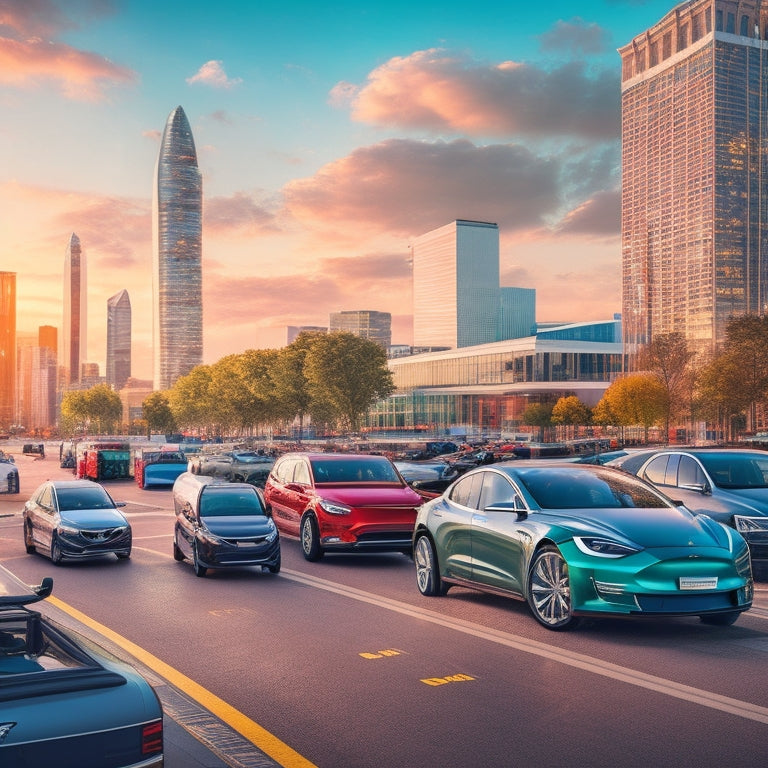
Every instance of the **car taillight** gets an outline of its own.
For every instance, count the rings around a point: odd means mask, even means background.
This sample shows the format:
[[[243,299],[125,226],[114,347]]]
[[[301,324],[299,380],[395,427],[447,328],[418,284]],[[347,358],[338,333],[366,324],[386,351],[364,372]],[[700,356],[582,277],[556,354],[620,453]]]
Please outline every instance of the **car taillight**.
[[[146,725],[142,729],[142,754],[152,754],[162,752],[163,748],[163,724],[161,719],[157,721]]]

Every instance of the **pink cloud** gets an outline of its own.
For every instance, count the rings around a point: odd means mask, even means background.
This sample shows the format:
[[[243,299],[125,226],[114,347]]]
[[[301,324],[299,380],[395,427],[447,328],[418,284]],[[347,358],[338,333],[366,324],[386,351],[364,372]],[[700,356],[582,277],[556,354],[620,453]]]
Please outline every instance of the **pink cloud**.
[[[371,72],[365,85],[357,89],[348,83],[339,83],[331,92],[331,102],[351,102],[353,119],[382,126],[439,132],[448,131],[475,136],[507,136],[520,135],[539,136],[574,135],[594,140],[617,139],[619,134],[619,90],[614,69],[589,70],[583,62],[572,61],[547,71],[529,64],[507,61],[494,65],[480,64],[464,56],[430,48],[404,57],[395,57]]]
[[[116,65],[100,55],[81,51],[64,44],[44,41],[38,38],[21,41],[0,37],[0,83],[14,87],[25,88],[37,87],[48,82],[57,84],[63,94],[69,98],[88,101],[102,100],[106,87],[117,84],[129,84],[135,81],[135,75],[131,70]]]
[[[313,177],[291,181],[284,189],[287,210],[296,217],[338,227],[340,222],[352,222],[375,229],[410,236],[419,234],[458,218],[493,221],[509,229],[537,227],[545,216],[553,214],[559,205],[557,180],[559,169],[557,161],[538,157],[520,145],[495,145],[479,147],[466,140],[430,143],[405,140],[390,140],[358,149],[348,156],[325,165]]]
[[[202,65],[196,74],[186,79],[187,84],[201,84],[208,85],[215,88],[229,89],[242,82],[241,78],[229,78],[224,69],[223,62],[218,60],[211,60]]]
[[[247,194],[243,192],[237,192],[229,197],[215,197],[206,200],[203,210],[205,230],[214,233],[220,233],[241,231],[243,234],[250,235],[266,232],[275,232],[279,231],[275,216],[268,208],[257,203]]]

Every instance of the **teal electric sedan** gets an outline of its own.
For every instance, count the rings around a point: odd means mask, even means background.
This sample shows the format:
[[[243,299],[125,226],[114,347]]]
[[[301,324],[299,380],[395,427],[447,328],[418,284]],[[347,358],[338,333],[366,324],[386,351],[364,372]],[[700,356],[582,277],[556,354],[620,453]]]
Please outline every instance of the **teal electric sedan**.
[[[753,584],[748,546],[739,532],[704,515],[696,515],[662,495],[648,483],[618,470],[597,465],[559,463],[533,460],[493,464],[461,475],[442,495],[420,506],[413,538],[417,586],[424,596],[443,595],[453,585],[473,588],[526,601],[535,618],[548,629],[561,630],[575,626],[581,616],[697,616],[706,624],[728,626],[752,606]]]

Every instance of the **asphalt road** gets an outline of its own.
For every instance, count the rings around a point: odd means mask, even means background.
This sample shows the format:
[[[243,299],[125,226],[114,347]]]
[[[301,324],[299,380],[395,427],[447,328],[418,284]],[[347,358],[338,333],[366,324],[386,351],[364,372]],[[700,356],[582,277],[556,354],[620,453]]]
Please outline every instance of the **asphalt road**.
[[[266,765],[356,768],[421,765],[470,766],[682,766],[762,764],[768,728],[768,695],[764,673],[768,641],[768,584],[759,584],[755,607],[730,628],[706,627],[693,620],[592,622],[572,633],[552,633],[536,625],[523,604],[456,588],[446,598],[424,599],[415,589],[412,563],[401,555],[329,556],[319,563],[305,562],[295,541],[283,540],[283,571],[277,576],[250,569],[211,572],[205,579],[195,578],[190,564],[173,562],[171,552],[172,517],[169,490],[140,491],[130,480],[105,483],[115,498],[123,499],[134,529],[134,554],[128,563],[110,559],[55,568],[45,558],[24,553],[19,513],[24,499],[43,478],[72,476],[51,456],[42,461],[20,456],[21,492],[17,497],[0,496],[0,562],[31,584],[52,573],[55,600],[45,609],[137,665],[156,686],[166,710],[166,766],[172,768]]]

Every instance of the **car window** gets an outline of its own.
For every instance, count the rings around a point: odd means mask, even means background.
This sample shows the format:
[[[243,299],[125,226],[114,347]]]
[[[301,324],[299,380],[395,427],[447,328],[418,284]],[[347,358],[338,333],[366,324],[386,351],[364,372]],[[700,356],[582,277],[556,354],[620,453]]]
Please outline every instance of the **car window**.
[[[284,485],[293,481],[294,469],[296,463],[296,459],[284,459],[276,464],[273,470],[275,476],[278,481]]]
[[[703,470],[697,461],[689,456],[681,456],[679,465],[677,482],[678,486],[702,486],[706,484],[706,477]]]
[[[231,488],[224,488],[218,487],[214,489],[205,487],[200,498],[200,517],[243,516],[263,515],[264,511],[260,498],[257,493]]]
[[[645,469],[643,474],[644,478],[657,485],[666,485],[666,474],[669,455],[660,455],[651,460]]]
[[[759,456],[731,454],[713,454],[700,457],[713,482],[718,486],[727,489],[767,487],[766,478],[768,474],[768,455],[764,458]]]
[[[480,491],[482,486],[483,472],[476,472],[465,477],[456,482],[451,490],[450,497],[451,501],[459,505],[475,509],[479,509],[479,501]]]
[[[481,492],[479,509],[484,509],[496,503],[503,502],[513,502],[517,494],[509,479],[497,472],[490,471],[483,473],[483,483]]]
[[[302,460],[298,460],[296,463],[293,476],[293,482],[308,486],[311,485],[311,480],[308,465]]]
[[[52,501],[52,492],[50,486],[46,485],[42,490],[38,496],[36,501],[39,505],[44,507],[51,508],[53,504]]]
[[[110,498],[102,488],[98,485],[94,485],[89,487],[65,488],[57,488],[56,493],[58,500],[59,511],[71,511],[79,509],[102,509],[111,508],[114,506]]]
[[[389,461],[353,460],[316,459],[312,461],[312,471],[316,483],[337,483],[400,482],[395,469]]]

